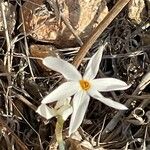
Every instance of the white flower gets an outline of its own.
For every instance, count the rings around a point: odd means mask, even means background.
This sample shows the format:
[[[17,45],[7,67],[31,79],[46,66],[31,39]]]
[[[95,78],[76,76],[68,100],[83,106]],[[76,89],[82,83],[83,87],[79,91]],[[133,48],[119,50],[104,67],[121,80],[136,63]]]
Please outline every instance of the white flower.
[[[54,108],[51,108],[49,107],[45,104],[41,104],[36,111],[36,112],[42,116],[43,117],[47,119],[51,119],[53,117],[62,116],[62,119],[65,121],[73,111],[72,106],[70,104],[70,100],[66,99],[67,100],[58,101],[56,104]]]
[[[117,109],[124,110],[128,109],[127,107],[123,105],[108,98],[106,98],[101,94],[98,92],[103,92],[119,90],[124,90],[130,87],[124,82],[120,80],[113,78],[103,78],[93,79],[96,77],[99,67],[100,62],[102,57],[104,46],[101,46],[99,50],[93,55],[88,64],[85,70],[83,77],[79,72],[74,66],[67,62],[61,59],[52,57],[47,57],[43,59],[43,64],[49,68],[53,70],[61,73],[67,80],[68,81],[62,84],[56,89],[48,95],[42,100],[42,103],[49,103],[63,99],[64,99],[73,95],[74,95],[73,100],[73,112],[70,123],[69,130],[69,135],[77,130],[80,125],[81,124],[83,119],[90,100],[90,96],[109,106]]]

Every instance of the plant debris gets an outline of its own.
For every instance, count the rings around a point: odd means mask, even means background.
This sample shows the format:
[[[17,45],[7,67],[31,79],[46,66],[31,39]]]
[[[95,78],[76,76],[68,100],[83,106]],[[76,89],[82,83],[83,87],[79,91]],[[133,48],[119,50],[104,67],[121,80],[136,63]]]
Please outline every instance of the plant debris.
[[[9,150],[13,149],[20,150],[44,150],[48,149],[54,150],[58,149],[58,144],[55,137],[55,131],[56,119],[47,120],[36,113],[37,109],[44,97],[60,85],[64,80],[60,74],[48,69],[41,63],[41,59],[47,56],[52,56],[59,57],[71,63],[78,54],[80,48],[91,36],[100,22],[106,21],[104,18],[120,0],[54,0],[28,0],[24,1],[18,0],[12,0],[10,1],[0,1],[0,99],[0,150]],[[101,94],[125,105],[129,108],[127,111],[119,111],[109,107],[95,100],[91,99],[90,103],[83,122],[78,131],[68,137],[68,129],[70,118],[68,118],[64,125],[63,137],[66,144],[66,150],[88,150],[131,149],[136,150],[141,149],[150,150],[150,88],[149,83],[150,79],[149,75],[150,69],[150,55],[149,51],[150,47],[150,0],[130,0],[130,1],[113,21],[108,26],[95,42],[80,65],[79,69],[82,74],[88,61],[99,48],[102,43],[107,43],[97,77],[113,77],[124,81],[129,84],[133,85],[126,91],[107,92]],[[55,106],[55,103],[50,103],[50,107]]]
[[[0,35],[5,33],[5,30],[8,30],[9,34],[13,34],[12,33],[14,30],[16,22],[16,11],[15,6],[10,3],[6,2],[2,3],[4,4],[1,3],[0,16]],[[4,22],[8,23],[7,24],[7,26],[4,25]]]

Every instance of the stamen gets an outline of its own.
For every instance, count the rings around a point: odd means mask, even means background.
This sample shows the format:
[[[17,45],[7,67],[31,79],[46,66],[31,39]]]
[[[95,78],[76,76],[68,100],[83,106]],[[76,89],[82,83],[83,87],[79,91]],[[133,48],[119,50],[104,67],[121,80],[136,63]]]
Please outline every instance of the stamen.
[[[80,80],[80,85],[82,89],[86,91],[90,89],[91,86],[89,82],[85,80]]]

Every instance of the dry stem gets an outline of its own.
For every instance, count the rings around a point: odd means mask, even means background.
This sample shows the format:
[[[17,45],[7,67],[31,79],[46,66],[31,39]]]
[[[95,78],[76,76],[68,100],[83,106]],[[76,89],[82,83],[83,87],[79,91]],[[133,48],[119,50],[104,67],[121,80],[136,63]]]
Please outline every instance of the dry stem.
[[[83,45],[80,49],[76,56],[74,57],[73,64],[75,66],[78,68],[82,61],[85,56],[89,50],[96,40],[102,33],[113,20],[120,12],[126,5],[130,0],[119,0],[116,4],[111,10],[108,14],[103,20],[97,27],[93,32],[90,37]]]

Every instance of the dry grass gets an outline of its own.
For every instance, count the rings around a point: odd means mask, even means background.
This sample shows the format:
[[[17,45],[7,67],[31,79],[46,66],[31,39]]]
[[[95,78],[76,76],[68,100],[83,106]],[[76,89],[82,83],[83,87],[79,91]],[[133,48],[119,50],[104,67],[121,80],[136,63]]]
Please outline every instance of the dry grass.
[[[141,150],[146,150],[150,149],[150,109],[149,76],[142,80],[145,74],[149,72],[150,56],[149,50],[150,48],[150,38],[147,36],[150,32],[149,27],[143,30],[143,26],[149,21],[148,19],[140,25],[133,24],[129,19],[127,13],[127,6],[111,23],[100,36],[89,51],[84,59],[81,55],[82,62],[79,69],[82,72],[86,63],[98,48],[100,43],[104,41],[108,43],[106,47],[101,65],[99,70],[98,77],[114,77],[125,81],[125,82],[133,84],[131,88],[125,91],[103,93],[108,97],[120,102],[124,103],[128,106],[129,110],[125,112],[114,110],[95,100],[91,100],[84,120],[77,136],[78,140],[74,140],[68,137],[67,134],[69,119],[66,122],[64,128],[64,137],[68,144],[68,147],[73,150],[77,149],[81,150],[86,148],[80,145],[89,145],[98,150],[105,149],[121,149],[126,150],[130,149]],[[40,104],[42,98],[59,85],[61,81],[61,77],[60,74],[50,71],[49,72],[40,66],[37,60],[38,58],[30,56],[29,46],[33,43],[43,44],[48,44],[31,39],[26,33],[23,22],[16,24],[15,29],[12,35],[7,31],[7,22],[3,8],[3,4],[1,1],[1,9],[3,13],[3,18],[5,31],[0,38],[0,150],[10,150],[14,149],[19,150],[25,150],[32,149],[36,150],[49,149],[56,149],[57,146],[54,133],[56,120],[54,119],[48,121],[36,114],[35,111]],[[72,62],[75,57],[80,56],[79,49],[78,47],[70,48],[71,47],[63,49],[59,48],[57,51],[60,57],[70,62]],[[17,1],[12,1],[13,5],[15,5],[17,10],[21,10],[21,4]],[[22,24],[23,28],[23,32],[20,33],[18,27]],[[17,22],[21,16],[18,13]],[[113,4],[109,3],[112,8]]]

